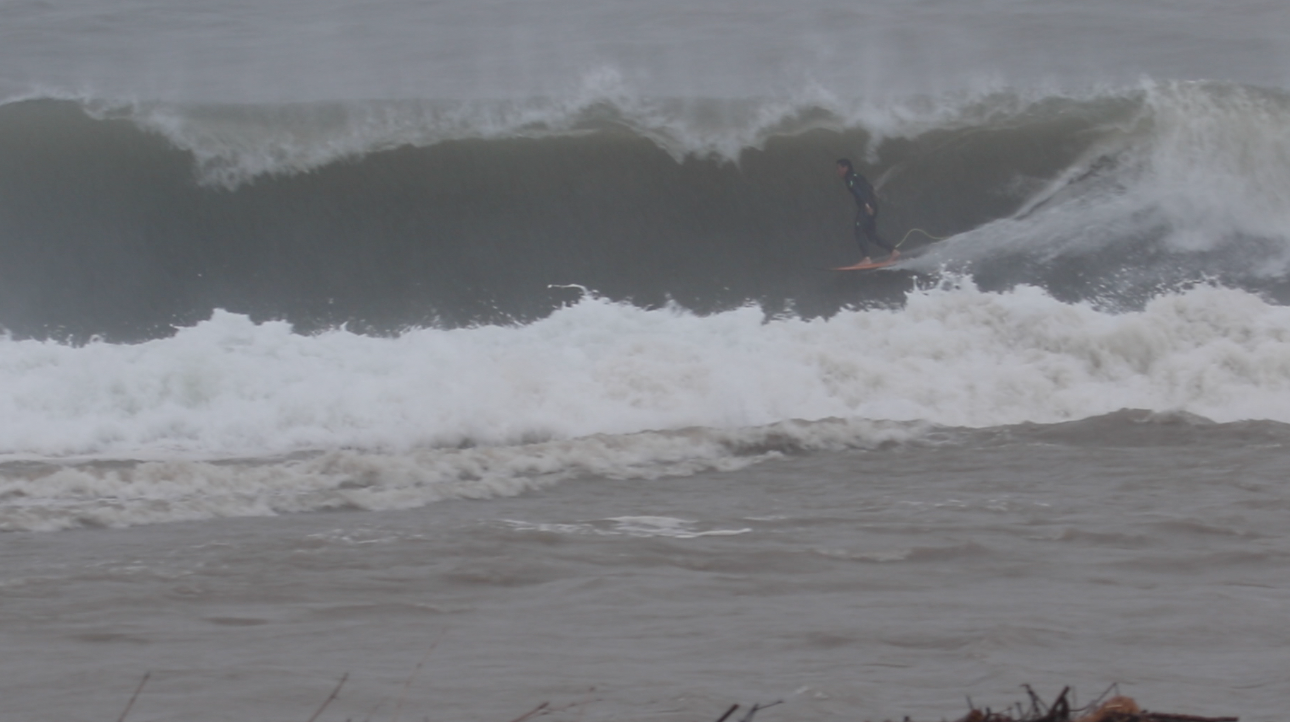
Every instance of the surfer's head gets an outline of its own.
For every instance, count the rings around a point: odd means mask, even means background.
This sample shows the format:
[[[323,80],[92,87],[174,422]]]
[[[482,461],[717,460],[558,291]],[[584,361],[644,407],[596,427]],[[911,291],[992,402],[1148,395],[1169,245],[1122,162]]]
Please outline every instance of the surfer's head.
[[[853,172],[852,162],[846,158],[839,158],[836,163],[838,176],[843,177],[847,175],[848,173]]]

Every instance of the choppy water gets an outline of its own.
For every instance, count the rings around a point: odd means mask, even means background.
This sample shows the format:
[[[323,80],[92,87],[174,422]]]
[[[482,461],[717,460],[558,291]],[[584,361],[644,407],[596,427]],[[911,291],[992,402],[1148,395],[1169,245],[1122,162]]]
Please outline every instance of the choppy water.
[[[924,2],[589,5],[571,0],[544,3],[105,5],[53,1],[0,3],[0,431],[0,687],[7,718],[50,721],[117,716],[145,670],[153,672],[131,720],[304,720],[344,671],[353,675],[323,719],[512,719],[548,700],[568,719],[715,719],[731,703],[787,701],[757,719],[951,717],[971,698],[997,708],[1021,699],[1024,682],[1051,696],[1070,683],[1087,702],[1115,682],[1150,709],[1273,721],[1286,706],[1286,424],[1290,422],[1290,12],[1278,3]],[[832,171],[846,155],[880,188],[880,231],[905,243],[906,261],[885,272],[840,275],[823,269],[854,260],[850,201]]]
[[[1112,682],[1152,709],[1275,720],[1290,689],[1284,674],[1287,555],[1285,454],[1290,428],[1274,422],[1206,423],[1190,416],[1120,413],[1067,424],[947,431],[870,450],[800,452],[740,471],[649,479],[588,475],[513,498],[435,503],[415,511],[302,515],[4,537],[1,621],[10,714],[28,720],[91,719],[122,708],[144,669],[155,671],[136,707],[137,719],[293,719],[316,710],[342,672],[352,673],[329,719],[391,719],[400,699],[404,718],[513,719],[542,701],[577,706],[557,718],[713,720],[730,704],[789,700],[766,719],[939,718],[964,712],[964,695],[997,708],[1021,699],[1024,681],[1049,697],[1071,682],[1088,702]]]

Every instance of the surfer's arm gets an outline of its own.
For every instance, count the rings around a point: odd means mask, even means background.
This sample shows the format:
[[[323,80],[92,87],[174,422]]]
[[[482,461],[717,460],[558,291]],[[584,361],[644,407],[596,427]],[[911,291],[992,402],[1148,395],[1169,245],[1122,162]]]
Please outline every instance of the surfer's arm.
[[[848,188],[853,195],[861,211],[870,216],[876,216],[877,203],[876,194],[873,189],[868,183],[858,178],[848,184]]]

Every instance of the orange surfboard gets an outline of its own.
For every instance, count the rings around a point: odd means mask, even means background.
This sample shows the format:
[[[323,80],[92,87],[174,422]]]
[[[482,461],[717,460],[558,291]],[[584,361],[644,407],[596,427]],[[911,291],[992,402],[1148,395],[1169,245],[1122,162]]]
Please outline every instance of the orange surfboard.
[[[895,260],[887,260],[875,262],[857,264],[849,266],[831,268],[828,270],[841,271],[847,271],[866,270],[882,268],[892,265],[900,259]]]

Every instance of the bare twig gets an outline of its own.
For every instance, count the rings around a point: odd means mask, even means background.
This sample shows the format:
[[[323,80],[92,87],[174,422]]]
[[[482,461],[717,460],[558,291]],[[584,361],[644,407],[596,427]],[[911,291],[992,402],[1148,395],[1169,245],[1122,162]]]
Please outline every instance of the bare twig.
[[[544,712],[549,706],[549,702],[543,702],[533,709],[512,721],[515,722],[521,722]]]
[[[724,722],[736,711],[740,708],[740,704],[733,704],[716,722]]]
[[[394,710],[392,722],[397,722],[408,691],[413,681],[418,675],[431,654],[437,646],[440,640],[436,639],[435,643],[432,643],[423,657],[418,663],[406,681],[401,691]],[[442,632],[439,637],[442,639]]]
[[[578,717],[577,718],[578,722],[581,722],[587,705],[590,701],[595,691],[595,686],[589,688],[586,695],[579,705]]]
[[[766,705],[754,704],[753,706],[748,712],[739,722],[751,722],[754,716],[757,712],[783,703],[783,699]]]
[[[125,708],[116,722],[124,722],[127,716],[144,686],[148,681],[151,675],[150,671],[145,673],[141,681],[134,692]]]
[[[347,671],[341,678],[329,696],[320,707],[307,722],[315,722],[330,703],[337,697],[340,690],[347,680],[349,674]]]
[[[1112,683],[1104,692],[1086,706],[1085,709],[1093,709],[1099,706],[1105,701],[1111,697],[1120,695],[1120,691],[1117,683]]]
[[[1037,718],[1047,713],[1048,707],[1037,694],[1029,684],[1024,684],[1023,687],[1029,696],[1031,703],[1031,711],[1029,716]]]
[[[1066,697],[1070,691],[1070,687],[1066,686],[1062,691],[1051,706],[1048,708],[1047,713],[1035,722],[1067,722],[1070,718],[1070,704]]]
[[[363,722],[371,722],[376,713],[379,709],[388,699],[388,697],[384,697],[377,702],[375,706],[374,705],[365,718]]]

